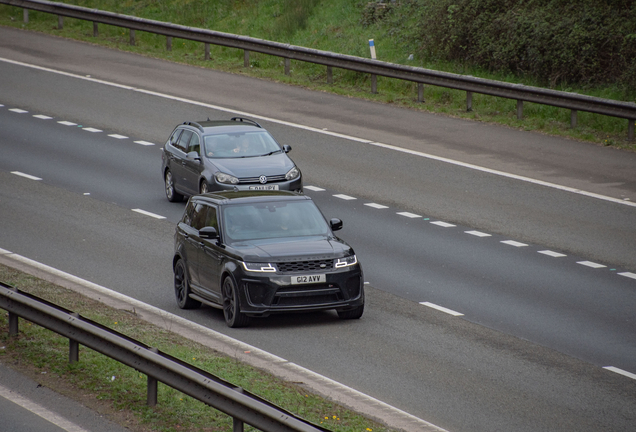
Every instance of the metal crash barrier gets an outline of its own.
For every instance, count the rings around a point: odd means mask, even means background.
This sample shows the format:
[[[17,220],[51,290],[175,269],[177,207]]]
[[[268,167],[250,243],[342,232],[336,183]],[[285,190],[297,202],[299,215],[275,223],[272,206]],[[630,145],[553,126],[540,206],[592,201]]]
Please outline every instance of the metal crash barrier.
[[[249,52],[252,51],[285,58],[285,74],[290,75],[290,59],[327,66],[327,80],[330,84],[333,80],[332,67],[371,74],[372,79],[372,92],[377,93],[376,75],[409,81],[418,83],[418,101],[422,102],[424,84],[466,91],[466,110],[472,110],[472,94],[477,93],[517,100],[517,119],[523,118],[523,101],[553,106],[571,110],[570,124],[573,129],[577,125],[577,111],[582,111],[628,119],[628,140],[634,141],[634,126],[636,119],[636,104],[632,102],[624,102],[572,93],[478,78],[474,77],[385,62],[378,60],[340,54],[259,39],[250,37],[167,23],[67,4],[38,0],[0,0],[0,3],[23,8],[24,21],[28,23],[28,11],[33,10],[58,15],[58,28],[63,28],[63,17],[69,17],[93,22],[93,35],[98,37],[98,23],[130,29],[130,45],[135,45],[135,30],[167,36],[166,49],[171,50],[173,37],[205,43],[205,60],[209,59],[209,44],[235,48],[244,50],[244,66],[249,68]]]
[[[329,430],[313,424],[216,376],[142,343],[45,300],[0,282],[0,307],[9,313],[9,335],[18,335],[19,317],[69,338],[69,362],[77,362],[79,358],[79,344],[83,345],[139,371],[148,377],[148,391],[147,404],[153,406],[157,404],[157,384],[161,382],[212,407],[233,417],[233,432],[243,432],[245,423],[265,432],[301,431],[306,432],[324,432]]]

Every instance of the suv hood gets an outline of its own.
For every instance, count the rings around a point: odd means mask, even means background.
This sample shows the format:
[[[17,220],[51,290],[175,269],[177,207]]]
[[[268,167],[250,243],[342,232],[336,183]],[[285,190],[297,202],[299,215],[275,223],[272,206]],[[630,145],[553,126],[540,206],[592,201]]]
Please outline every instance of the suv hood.
[[[286,153],[278,153],[267,156],[263,156],[239,158],[227,158],[207,159],[221,171],[235,176],[239,178],[251,177],[263,175],[269,176],[278,175],[285,175],[289,170],[293,168],[294,164]]]
[[[309,238],[304,237],[302,238],[294,238],[259,240],[237,243],[232,245],[236,252],[241,256],[244,261],[250,261],[263,262],[270,259],[275,261],[296,260],[300,258],[305,259],[326,259],[337,258],[349,255],[353,253],[349,245],[334,237],[328,238],[313,237]]]

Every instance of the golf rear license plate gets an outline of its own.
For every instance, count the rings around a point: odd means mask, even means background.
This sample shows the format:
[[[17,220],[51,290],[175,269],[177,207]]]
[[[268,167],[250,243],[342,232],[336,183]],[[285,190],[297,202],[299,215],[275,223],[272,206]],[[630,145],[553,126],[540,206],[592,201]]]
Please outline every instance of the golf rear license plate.
[[[291,276],[291,284],[294,285],[308,284],[317,283],[326,283],[326,274],[321,274],[319,275],[311,275]]]
[[[279,186],[277,185],[265,185],[259,186],[261,185],[257,186],[251,186],[250,185],[249,190],[279,190]]]

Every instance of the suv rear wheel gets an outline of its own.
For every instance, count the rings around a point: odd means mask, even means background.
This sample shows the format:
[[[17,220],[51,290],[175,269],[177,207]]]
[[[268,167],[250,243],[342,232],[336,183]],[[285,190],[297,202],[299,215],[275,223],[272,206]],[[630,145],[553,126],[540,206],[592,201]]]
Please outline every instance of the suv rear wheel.
[[[165,182],[165,190],[168,201],[173,202],[177,202],[182,201],[183,195],[177,193],[174,187],[174,183],[172,174],[170,170],[166,170],[164,178]]]
[[[189,297],[190,293],[190,289],[185,264],[180,258],[174,268],[174,282],[175,294],[178,305],[181,309],[195,309],[200,307],[201,303]]]

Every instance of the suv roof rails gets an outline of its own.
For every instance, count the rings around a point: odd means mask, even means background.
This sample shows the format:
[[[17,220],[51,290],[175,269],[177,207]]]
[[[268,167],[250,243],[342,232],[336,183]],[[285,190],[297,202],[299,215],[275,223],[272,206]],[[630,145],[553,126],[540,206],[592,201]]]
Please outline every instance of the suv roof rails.
[[[233,117],[232,119],[231,117],[231,121],[235,121],[246,122],[251,123],[260,128],[262,128],[262,126],[258,123],[255,121],[247,118],[237,117]]]
[[[203,132],[204,130],[204,129],[199,123],[195,122],[187,121],[189,122],[185,122],[182,124],[187,125],[197,127],[199,130]]]

